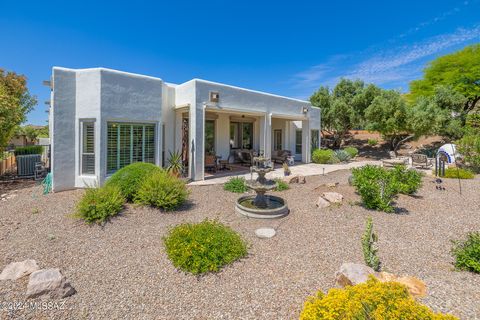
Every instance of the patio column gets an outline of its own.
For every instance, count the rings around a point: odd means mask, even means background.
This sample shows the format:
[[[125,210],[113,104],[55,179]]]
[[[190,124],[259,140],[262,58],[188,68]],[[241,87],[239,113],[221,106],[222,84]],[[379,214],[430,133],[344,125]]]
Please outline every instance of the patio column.
[[[189,122],[189,176],[192,180],[197,181],[204,179],[204,139],[205,134],[204,130],[205,124],[205,107],[203,103],[198,103],[190,105]]]
[[[303,120],[302,123],[302,162],[307,163],[311,162],[310,161],[310,157],[311,151],[310,152],[311,145],[310,140],[311,142],[310,131],[310,121],[308,120]]]
[[[264,116],[260,117],[260,147],[259,149],[264,151],[264,156],[268,158],[272,157],[271,156],[271,136],[272,132],[271,123],[271,113],[266,113]]]

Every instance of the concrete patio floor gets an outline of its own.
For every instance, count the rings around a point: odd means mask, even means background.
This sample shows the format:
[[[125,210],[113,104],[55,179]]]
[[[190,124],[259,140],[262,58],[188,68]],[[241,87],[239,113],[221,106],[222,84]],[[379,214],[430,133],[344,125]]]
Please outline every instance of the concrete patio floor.
[[[331,172],[359,167],[369,164],[374,165],[381,165],[381,161],[355,161],[353,162],[338,164],[318,164],[312,163],[295,165],[290,167],[291,173],[293,175],[311,176],[316,175],[327,174]],[[248,180],[252,179],[250,173],[240,174],[231,173],[233,174],[215,178],[211,178],[206,180],[190,182],[188,185],[209,185],[222,184],[228,181],[231,177],[235,176],[242,177]],[[274,179],[284,177],[283,168],[281,167],[267,174],[267,178]],[[256,178],[256,174],[254,173],[252,178]]]

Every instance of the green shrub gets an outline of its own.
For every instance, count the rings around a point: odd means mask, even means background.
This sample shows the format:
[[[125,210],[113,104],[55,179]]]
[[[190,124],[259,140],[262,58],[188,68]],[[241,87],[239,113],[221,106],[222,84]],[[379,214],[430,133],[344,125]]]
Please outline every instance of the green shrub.
[[[397,165],[388,172],[394,177],[392,178],[398,183],[399,193],[406,194],[415,194],[422,185],[422,180],[423,174],[413,169],[408,169],[403,165]]]
[[[364,233],[362,237],[362,247],[364,258],[365,263],[370,267],[376,271],[380,271],[380,261],[377,255],[378,248],[377,247],[377,243],[378,239],[377,235],[373,231],[373,222],[371,217],[368,217],[366,224],[366,228]]]
[[[282,180],[283,179],[278,178],[276,180],[275,178],[276,186],[275,192],[276,191],[282,191],[290,189],[290,188],[289,184]]]
[[[376,139],[369,138],[367,142],[369,146],[376,146],[378,144],[378,140]]]
[[[330,164],[337,163],[340,161],[339,160],[336,156],[334,151],[329,149],[316,149],[315,151],[314,149],[312,156],[312,160],[314,163],[321,164]]]
[[[475,175],[474,174],[472,171],[466,169],[453,167],[451,168],[447,168],[445,171],[444,179],[445,178],[464,179],[473,179]]]
[[[178,225],[169,231],[168,235],[164,239],[167,255],[175,267],[187,272],[195,274],[199,274],[219,271],[222,267],[235,261],[247,255],[247,245],[238,234],[229,227],[225,226],[218,222],[206,220],[200,223],[194,224],[187,223]]]
[[[357,148],[353,147],[348,147],[344,148],[344,151],[348,153],[352,159],[356,157],[357,156],[359,152]]]
[[[96,222],[98,223],[102,223],[106,221],[111,217],[117,215],[122,210],[125,200],[119,188],[115,186],[105,186],[103,187],[87,188],[83,196],[77,205],[75,216],[84,220],[88,223]]]
[[[344,150],[342,150],[338,149],[340,150],[335,150],[335,157],[341,162],[346,162],[350,160],[351,158],[350,154]]]
[[[480,273],[480,232],[472,232],[467,235],[467,241],[453,241],[454,245],[452,251],[455,258],[455,267],[461,270],[471,271],[476,273]]]
[[[124,167],[119,170],[112,175],[107,181],[106,185],[114,185],[118,187],[121,191],[123,195],[128,201],[132,201],[135,197],[143,181],[149,176],[156,172],[162,171],[162,169],[153,164],[149,163],[137,162]]]
[[[247,191],[247,188],[245,179],[241,177],[231,177],[224,185],[224,190],[225,190],[236,193],[243,193]]]
[[[398,193],[399,189],[398,184],[392,177],[386,169],[378,166],[371,165],[367,165],[362,167],[352,169],[353,180],[353,184],[360,195],[364,206],[370,209],[374,209],[381,210],[385,212],[393,212],[394,210],[392,203],[393,200]]]
[[[184,181],[171,174],[163,170],[152,172],[143,182],[142,182],[139,189],[134,198],[135,203],[144,205],[148,205],[169,211],[178,208],[188,198],[188,191],[186,188]]]
[[[460,140],[456,142],[458,146],[458,150],[460,154],[464,157],[465,163],[469,166],[475,171],[480,172],[480,132],[472,132],[470,131],[463,136]]]
[[[43,152],[43,148],[42,146],[34,145],[33,146],[17,147],[14,152],[15,154],[15,156],[24,155],[42,154]]]

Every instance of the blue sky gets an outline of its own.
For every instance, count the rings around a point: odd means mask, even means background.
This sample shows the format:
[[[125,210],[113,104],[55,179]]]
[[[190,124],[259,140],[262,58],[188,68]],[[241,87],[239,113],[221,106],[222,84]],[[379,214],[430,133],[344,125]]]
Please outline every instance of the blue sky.
[[[30,91],[38,97],[39,105],[28,116],[29,123],[44,124],[47,118],[45,100],[49,100],[49,90],[41,85],[41,81],[49,78],[52,66],[83,68],[100,66],[159,77],[168,82],[180,83],[195,77],[298,98],[308,98],[315,89],[322,85],[334,86],[340,77],[357,78],[388,88],[407,90],[409,81],[421,76],[421,71],[427,62],[440,55],[458,50],[469,44],[480,42],[480,0],[452,1],[259,1],[86,1],[0,1],[0,27],[2,38],[0,45],[0,67],[28,76]]]

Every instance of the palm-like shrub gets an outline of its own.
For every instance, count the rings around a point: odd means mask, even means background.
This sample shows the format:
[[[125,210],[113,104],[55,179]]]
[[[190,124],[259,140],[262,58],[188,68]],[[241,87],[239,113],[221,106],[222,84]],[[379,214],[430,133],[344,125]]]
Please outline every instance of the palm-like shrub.
[[[137,162],[129,165],[122,168],[116,172],[107,180],[106,185],[113,185],[118,187],[124,196],[128,201],[132,201],[135,197],[141,185],[146,178],[156,172],[162,171],[162,169],[155,165],[150,163]]]
[[[188,191],[186,188],[184,181],[164,170],[153,172],[153,173],[144,179],[134,199],[135,203],[144,205],[148,205],[168,211],[173,210],[177,208],[184,203],[188,196]]]
[[[92,222],[102,223],[106,221],[111,217],[117,215],[122,210],[125,200],[119,188],[115,186],[105,186],[98,188],[87,188],[83,196],[77,205],[75,216],[84,220],[88,223],[94,223]]]
[[[225,190],[236,193],[243,193],[247,191],[247,188],[245,179],[241,177],[231,177],[224,185],[224,190]]]
[[[314,163],[323,164],[330,164],[337,163],[340,161],[339,160],[336,156],[334,151],[329,149],[317,149],[313,151],[312,156],[312,160]]]
[[[334,288],[329,290],[328,294],[323,294],[320,290],[315,297],[311,297],[305,302],[303,311],[300,316],[300,320],[335,319],[394,319],[451,320],[457,319],[456,317],[433,312],[427,307],[421,304],[409,295],[406,287],[399,283],[395,282],[381,282],[372,276],[367,282],[352,286],[348,286],[343,289]]]
[[[247,255],[247,246],[243,239],[234,231],[229,227],[215,221],[206,220],[200,223],[194,224],[187,223],[178,225],[172,229],[164,239],[167,255],[175,267],[187,272],[195,274],[199,274],[219,271],[222,267],[235,261]]]
[[[453,247],[452,252],[455,258],[455,267],[461,270],[471,271],[476,273],[480,273],[480,232],[472,232],[467,235],[467,239],[464,241],[453,241],[454,246]]]
[[[357,156],[359,152],[357,148],[353,147],[348,147],[344,148],[344,151],[348,153],[352,159],[356,157]]]

